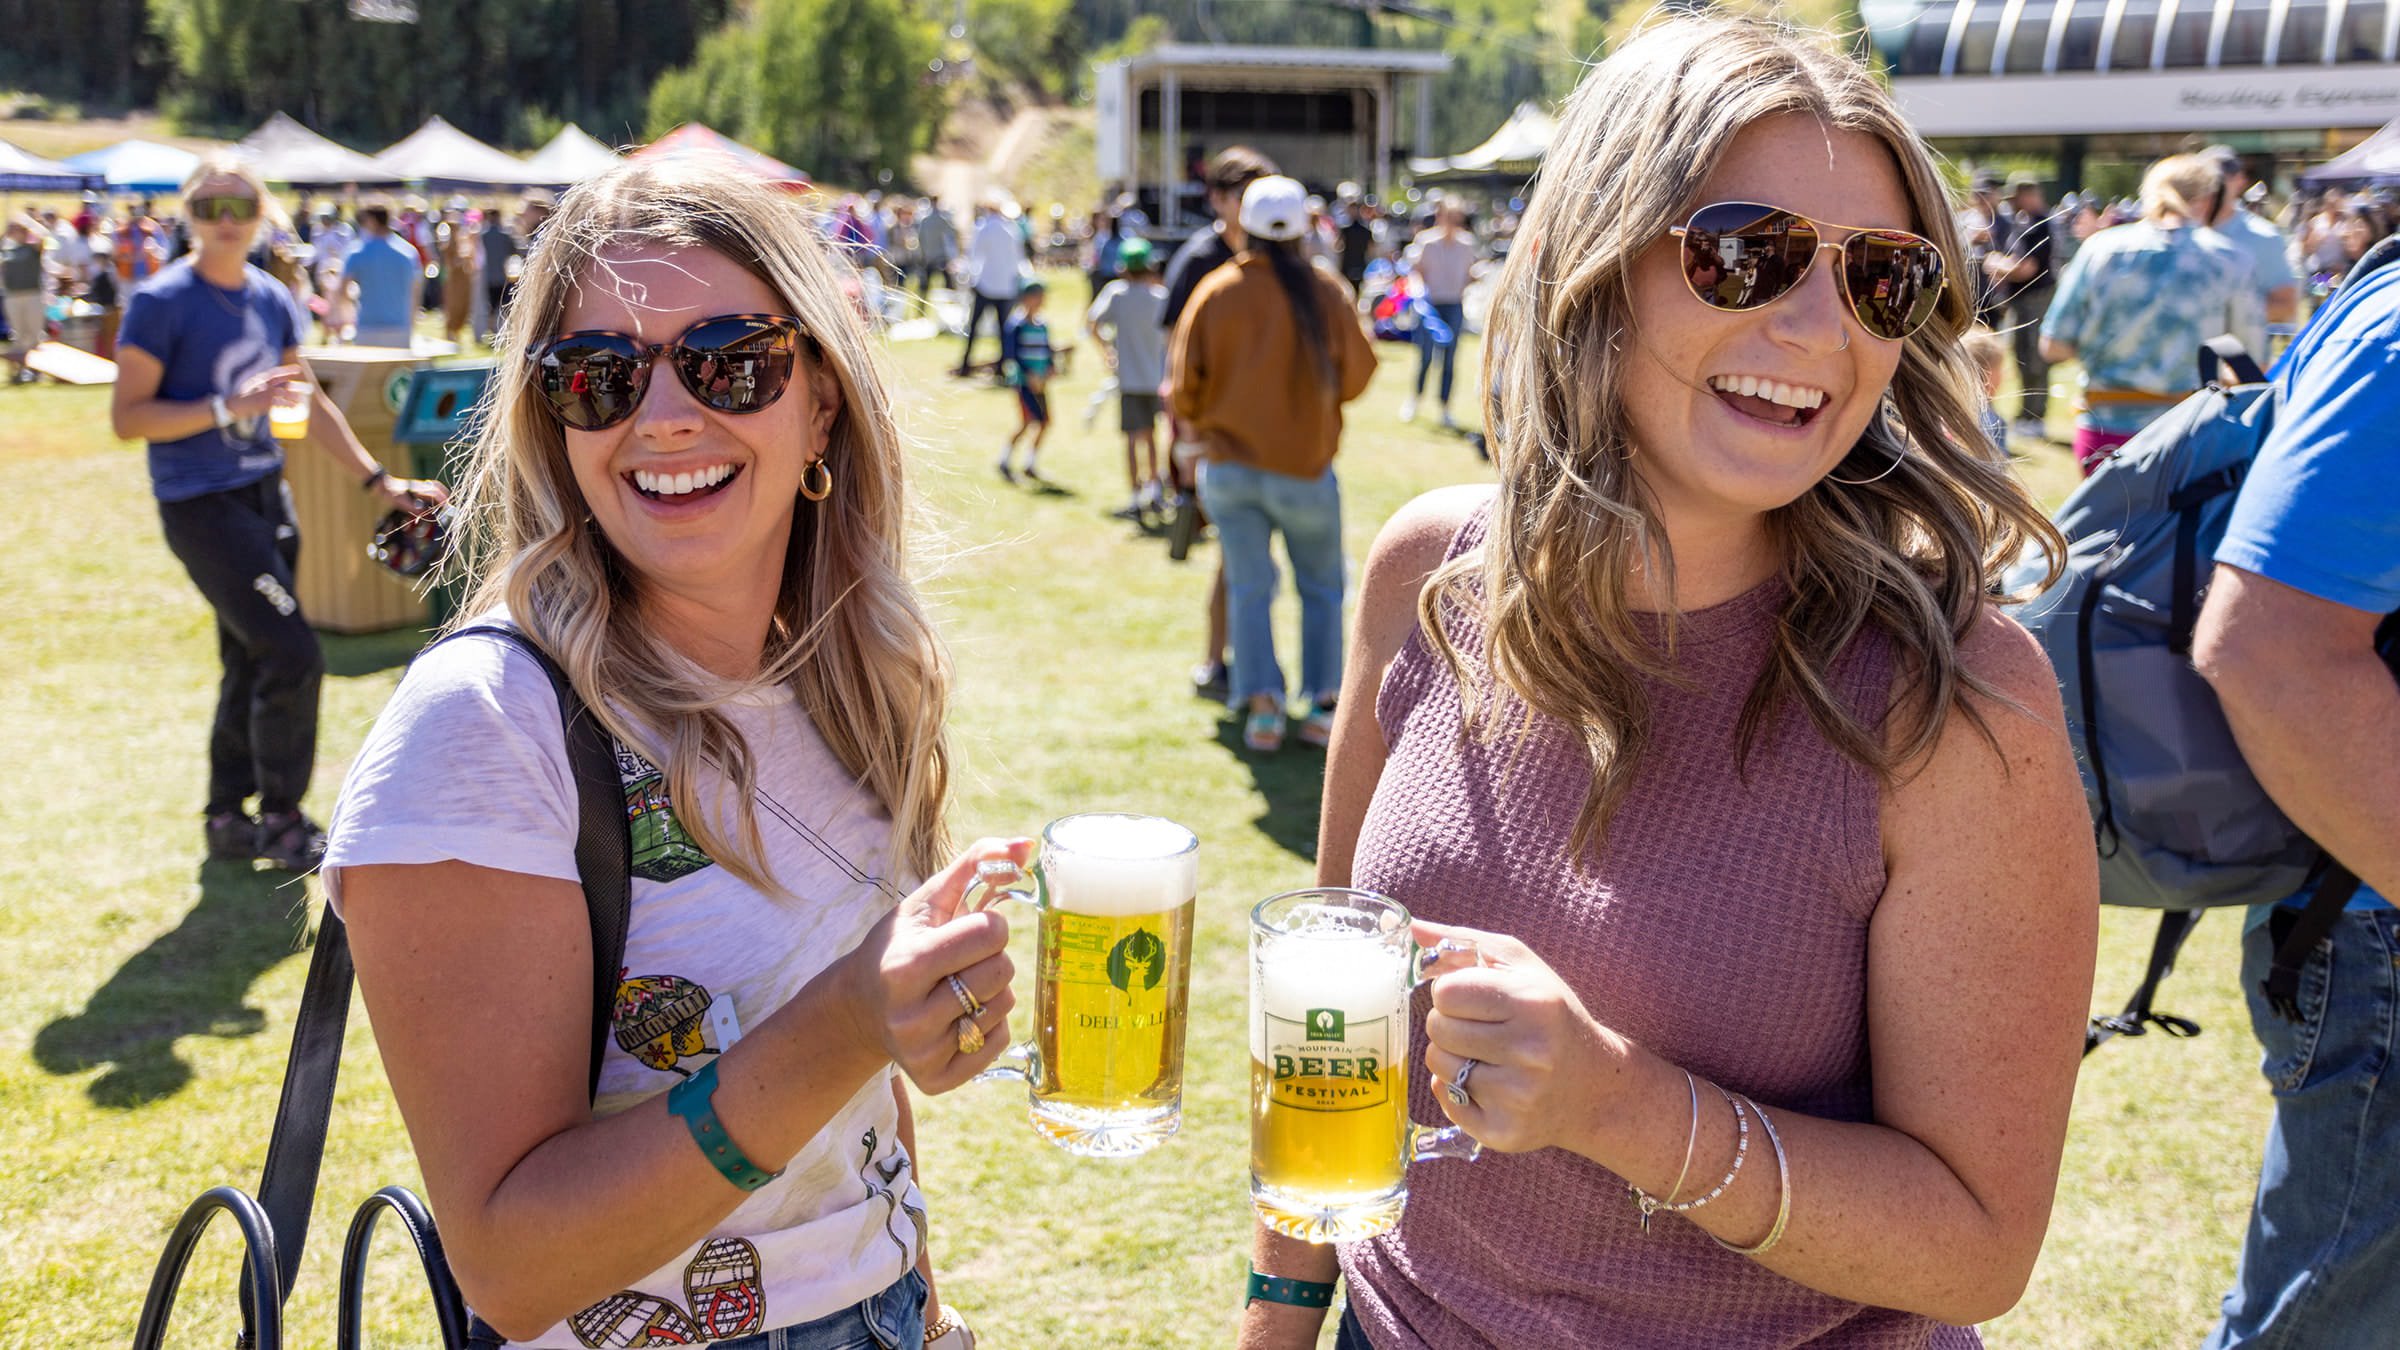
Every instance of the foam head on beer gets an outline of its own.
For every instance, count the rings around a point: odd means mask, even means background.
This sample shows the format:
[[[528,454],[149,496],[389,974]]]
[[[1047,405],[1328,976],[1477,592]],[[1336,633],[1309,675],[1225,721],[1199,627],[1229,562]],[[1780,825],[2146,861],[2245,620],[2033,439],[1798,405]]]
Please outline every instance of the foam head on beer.
[[[1356,1039],[1349,1028],[1378,1018],[1404,1016],[1408,960],[1407,947],[1373,939],[1373,931],[1359,927],[1356,914],[1331,911],[1313,918],[1304,905],[1287,916],[1284,930],[1264,939],[1254,967],[1252,1042],[1254,1057],[1269,1064],[1292,1028],[1298,1028],[1304,1041],[1340,1043]],[[1317,1025],[1328,1010],[1340,1013],[1343,1026]]]
[[[1045,833],[1048,844],[1041,862],[1054,906],[1069,912],[1099,915],[1147,914],[1175,908],[1193,899],[1198,884],[1196,836],[1182,826],[1160,817],[1091,813],[1058,821]]]

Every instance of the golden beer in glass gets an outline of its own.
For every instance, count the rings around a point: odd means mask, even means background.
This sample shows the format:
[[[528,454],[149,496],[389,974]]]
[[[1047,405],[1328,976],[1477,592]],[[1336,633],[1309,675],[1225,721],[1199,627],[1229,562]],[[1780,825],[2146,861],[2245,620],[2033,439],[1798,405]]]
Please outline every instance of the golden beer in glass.
[[[1026,1082],[1030,1120],[1038,1132],[1065,1150],[1082,1156],[1130,1156],[1156,1148],[1179,1129],[1198,842],[1188,829],[1159,817],[1089,812],[1063,818],[1044,830],[1038,862],[1022,877],[1008,864],[986,864],[977,881],[995,895],[1027,901],[1038,908],[1033,1038],[1019,1042],[979,1078]]]
[[[1259,1220],[1277,1233],[1314,1242],[1353,1241],[1387,1231],[1397,1223],[1406,1200],[1406,1168],[1411,1161],[1476,1157],[1480,1145],[1456,1127],[1418,1126],[1408,1115],[1409,994],[1421,980],[1425,953],[1413,943],[1406,907],[1366,891],[1313,888],[1271,897],[1253,911],[1251,1009],[1252,1193]]]

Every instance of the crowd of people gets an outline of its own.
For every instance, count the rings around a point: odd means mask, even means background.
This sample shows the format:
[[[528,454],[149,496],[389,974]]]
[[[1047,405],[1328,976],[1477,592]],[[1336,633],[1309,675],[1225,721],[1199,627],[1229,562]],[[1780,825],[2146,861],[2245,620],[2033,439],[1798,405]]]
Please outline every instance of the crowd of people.
[[[2132,219],[2088,228],[2031,180],[1980,176],[1963,211],[1883,84],[1842,49],[1744,18],[1684,14],[1649,26],[1582,77],[1531,202],[1475,217],[1450,199],[1406,220],[1345,189],[1328,204],[1253,147],[1229,146],[1196,167],[1209,221],[1161,265],[1139,212],[1120,202],[1087,222],[1088,309],[1054,312],[1026,212],[993,199],[960,226],[933,202],[854,197],[825,212],[729,170],[633,162],[518,212],[367,206],[291,219],[249,168],[206,160],[170,223],[10,222],[0,272],[13,300],[31,255],[50,300],[124,285],[112,426],[143,442],[166,541],[214,612],[222,672],[202,830],[210,857],[323,872],[481,1350],[586,1347],[641,1321],[687,1343],[685,1301],[737,1256],[749,1299],[711,1344],[734,1348],[973,1345],[934,1272],[909,1091],[945,1093],[993,1063],[1008,1040],[1009,923],[969,888],[1032,864],[1031,839],[950,839],[949,659],[907,573],[911,457],[873,341],[891,295],[961,290],[959,377],[991,372],[1017,401],[998,476],[1039,485],[1054,390],[1081,334],[1097,342],[1125,441],[1128,517],[1213,522],[1221,560],[1196,685],[1226,700],[1256,754],[1296,737],[1327,750],[1316,879],[1399,899],[1439,966],[1410,1018],[1408,1106],[1472,1134],[1482,1158],[1415,1177],[1395,1228],[1332,1246],[1256,1230],[1239,1340],[1249,1350],[1316,1345],[1338,1280],[1341,1348],[1608,1344],[1962,1346],[2021,1297],[2050,1225],[2098,942],[2096,861],[2054,671],[1997,597],[2006,567],[2064,544],[2004,461],[2005,440],[2046,434],[2047,361],[2082,363],[2076,455],[2094,466],[2185,391],[2199,340],[2297,322],[2317,263],[2347,258],[2373,202],[2321,204],[2290,234],[2249,210],[2239,158],[2205,150],[2152,166]],[[2400,537],[2380,488],[2400,399],[2400,267],[2337,288],[2285,367],[2281,417],[2227,539],[2194,650],[2275,798],[2369,882],[2298,1032],[2262,1020],[2278,1120],[2240,1273],[2211,1346],[2379,1344],[2400,1317],[2393,1106],[2373,1090],[2394,1052],[2400,693],[2373,652],[2376,622],[2400,604]],[[629,813],[641,815],[618,1025],[593,1046],[576,783],[550,673],[509,641],[445,640],[414,662],[350,768],[329,833],[304,816],[324,661],[293,593],[298,547],[273,410],[310,403],[320,450],[395,509],[445,503],[447,485],[392,477],[297,365],[304,333],[404,343],[426,309],[505,348],[458,483],[464,627],[508,625],[550,658],[611,739]],[[1429,390],[1446,425],[1479,285],[1494,483],[1429,492],[1386,521],[1353,577],[1337,460],[1384,334],[1419,346],[1405,419]],[[639,1030],[667,982],[721,1012],[662,1042]],[[1296,685],[1275,649],[1278,535],[1301,609]],[[510,1045],[512,1073],[461,1074],[459,1043]],[[2026,390],[2015,427],[1993,405],[2012,360]]]
[[[1979,318],[2010,352],[2021,391],[2016,414],[1995,443],[2049,441],[2050,364],[2074,359],[2082,367],[2072,452],[2086,471],[2195,388],[2196,352],[2205,340],[2229,334],[2263,366],[2306,314],[2329,299],[2368,249],[2400,227],[2393,199],[2377,189],[2299,194],[2271,213],[2266,186],[2251,176],[2249,163],[2229,147],[2213,146],[2160,160],[2147,170],[2136,198],[2115,201],[2071,192],[2053,207],[2037,177],[1978,171],[1957,220],[1974,266]]]

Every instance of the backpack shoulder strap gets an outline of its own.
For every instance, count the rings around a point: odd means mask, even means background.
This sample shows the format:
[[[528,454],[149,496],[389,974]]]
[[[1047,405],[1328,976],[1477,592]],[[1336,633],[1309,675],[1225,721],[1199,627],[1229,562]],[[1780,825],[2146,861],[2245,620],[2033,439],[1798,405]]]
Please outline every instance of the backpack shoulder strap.
[[[589,1094],[596,1097],[629,922],[631,841],[612,735],[576,692],[564,669],[531,638],[516,628],[486,623],[456,630],[431,645],[470,635],[492,636],[511,643],[537,660],[550,680],[559,703],[570,768],[578,793],[578,828],[575,855],[591,925],[593,965]]]
[[[288,1297],[298,1273],[323,1154],[351,996],[354,971],[342,920],[329,910],[322,917],[294,1028],[292,1045],[258,1191],[260,1204],[269,1218],[281,1297]],[[494,636],[517,645],[541,663],[557,694],[580,808],[575,856],[591,923],[594,979],[589,1089],[596,1095],[619,966],[622,962],[630,907],[630,839],[611,736],[573,689],[563,670],[531,639],[510,627],[480,625],[455,631],[427,647],[471,634]]]

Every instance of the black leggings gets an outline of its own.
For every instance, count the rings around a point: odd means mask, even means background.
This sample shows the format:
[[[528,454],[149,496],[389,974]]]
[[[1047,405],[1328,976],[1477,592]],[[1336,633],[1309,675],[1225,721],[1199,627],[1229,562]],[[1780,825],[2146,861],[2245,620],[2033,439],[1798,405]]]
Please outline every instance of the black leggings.
[[[972,305],[965,329],[965,342],[957,372],[963,376],[971,371],[971,358],[976,336],[984,315],[988,312],[992,315],[996,332],[1005,324],[1008,312],[1015,302],[1013,298],[993,298],[971,287]]]
[[[310,783],[315,753],[319,696],[325,663],[317,639],[298,607],[295,572],[300,542],[288,495],[278,473],[254,484],[159,506],[166,542],[214,610],[223,674],[210,744],[209,814],[238,811],[255,791],[262,814],[296,810]]]

